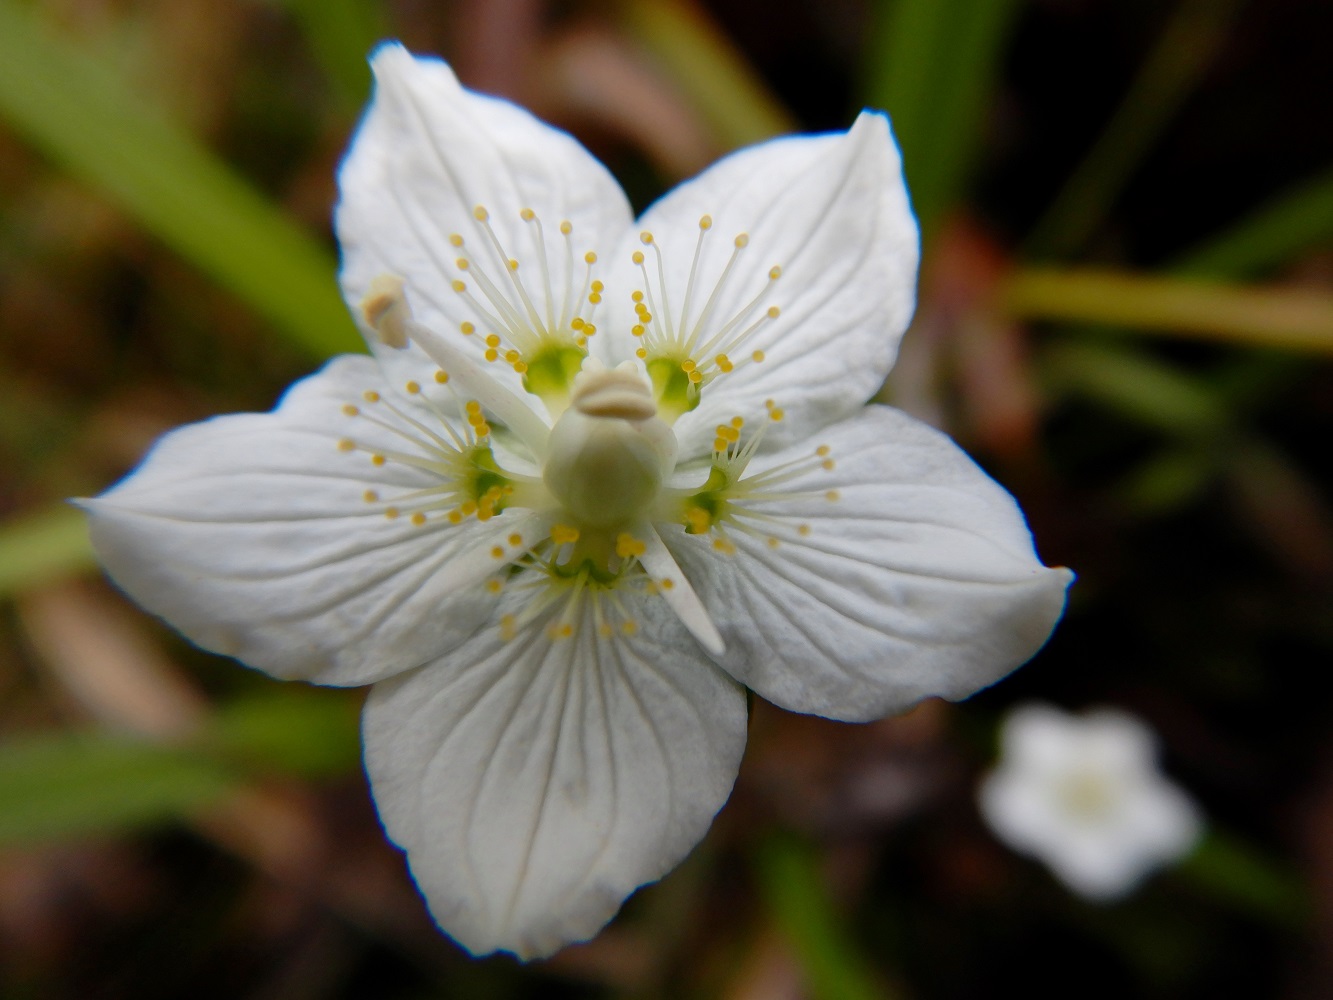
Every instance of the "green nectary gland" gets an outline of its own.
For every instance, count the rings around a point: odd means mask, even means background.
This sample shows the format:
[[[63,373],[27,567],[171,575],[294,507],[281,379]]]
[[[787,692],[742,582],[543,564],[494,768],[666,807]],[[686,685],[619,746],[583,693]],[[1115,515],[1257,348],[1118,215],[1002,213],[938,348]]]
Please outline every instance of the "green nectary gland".
[[[703,534],[708,532],[713,524],[725,517],[728,506],[726,495],[732,485],[731,477],[721,468],[715,465],[711,470],[709,476],[702,489],[685,500],[683,507],[685,513],[684,522],[687,534]],[[692,511],[701,511],[707,515],[707,522],[696,514],[690,516]]]
[[[654,396],[661,416],[669,422],[698,406],[700,397],[698,387],[690,381],[688,373],[681,368],[682,360],[666,357],[657,357],[646,361],[646,368],[652,382]]]
[[[563,400],[568,397],[569,389],[574,377],[580,370],[586,355],[583,349],[568,343],[550,343],[543,346],[526,360],[527,369],[523,376],[523,385],[526,390],[544,399],[554,398]]]
[[[499,498],[494,501],[494,514],[502,511],[508,502],[504,491],[512,484],[497,464],[489,445],[478,445],[473,447],[467,458],[468,473],[466,483],[466,490],[473,500],[479,502],[494,491],[499,492]]]

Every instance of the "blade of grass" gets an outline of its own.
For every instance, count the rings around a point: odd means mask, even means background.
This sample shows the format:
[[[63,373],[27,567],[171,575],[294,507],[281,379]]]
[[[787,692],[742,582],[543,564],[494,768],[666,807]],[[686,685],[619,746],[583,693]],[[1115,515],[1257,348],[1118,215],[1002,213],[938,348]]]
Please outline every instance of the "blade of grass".
[[[924,238],[929,239],[941,218],[961,196],[983,132],[981,122],[993,88],[999,59],[1020,5],[1019,0],[880,0],[867,58],[866,96],[869,103],[888,111],[904,154],[905,171]]]
[[[797,130],[794,121],[728,39],[695,4],[686,0],[624,0],[619,7],[622,23],[632,37],[654,55],[727,149],[739,147]]]
[[[1107,127],[1036,226],[1026,248],[1028,256],[1038,258],[1067,256],[1077,251],[1093,233],[1128,180],[1202,78],[1223,43],[1243,0],[1183,0],[1151,51]]]
[[[1333,241],[1333,170],[1307,182],[1256,211],[1232,228],[1182,256],[1170,268],[1175,273],[1213,277],[1239,277],[1264,271],[1287,262],[1292,256],[1322,241]]]
[[[0,0],[0,115],[48,156],[103,192],[144,227],[246,302],[316,357],[363,349],[335,286],[335,266],[328,252],[189,136],[155,114],[109,68],[53,34],[12,0]]]
[[[24,515],[0,525],[0,599],[61,577],[91,570],[96,565],[88,534],[85,516],[73,507],[61,505],[33,514]]]
[[[1000,293],[999,307],[1014,317],[1032,320],[1060,320],[1112,325],[1139,332],[1161,331],[1209,340],[1329,354],[1333,352],[1333,297],[1296,289],[1241,287],[1199,280],[1149,276],[1107,270],[1030,268],[1017,271],[1005,281]]]
[[[344,110],[353,113],[362,106],[370,93],[371,79],[367,56],[375,45],[391,35],[381,4],[372,0],[279,0],[300,23],[309,46]]]
[[[777,835],[762,843],[756,853],[755,869],[765,901],[777,926],[794,948],[805,975],[806,985],[813,1000],[888,1000],[890,995],[869,969],[848,936],[833,908],[824,887],[813,850],[790,837]]]

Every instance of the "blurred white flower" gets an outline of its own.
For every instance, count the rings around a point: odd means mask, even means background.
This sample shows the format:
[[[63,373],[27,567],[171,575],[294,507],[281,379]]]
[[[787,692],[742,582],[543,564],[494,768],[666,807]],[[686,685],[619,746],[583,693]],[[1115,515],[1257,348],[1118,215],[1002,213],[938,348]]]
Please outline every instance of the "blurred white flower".
[[[913,307],[919,241],[886,117],[868,111],[846,133],[785,138],[737,153],[655,203],[636,224],[619,185],[578,143],[511,104],[464,90],[446,64],[387,44],[373,56],[377,91],[340,172],[341,286],[376,357],[342,357],[293,387],[272,414],[225,416],[168,434],[135,474],[87,506],[97,553],[120,586],[202,646],[282,677],[373,688],[363,716],[365,760],[379,812],[441,926],[471,951],[540,956],[597,932],[635,887],[664,875],[701,838],[731,790],[746,740],[746,686],[788,709],[855,721],[881,717],[929,696],[964,697],[1004,675],[1039,649],[1062,611],[1070,572],[1041,566],[1014,500],[943,435],[888,407],[865,405],[887,375]]]
[[[1128,895],[1151,871],[1182,858],[1197,842],[1203,829],[1199,811],[1186,795],[1159,772],[1156,737],[1141,721],[1117,709],[1095,709],[1077,717],[1045,704],[1029,704],[1013,709],[1002,726],[1000,764],[982,782],[978,793],[981,813],[995,834],[1013,850],[1041,859],[1070,889],[1092,900],[1108,901]]]

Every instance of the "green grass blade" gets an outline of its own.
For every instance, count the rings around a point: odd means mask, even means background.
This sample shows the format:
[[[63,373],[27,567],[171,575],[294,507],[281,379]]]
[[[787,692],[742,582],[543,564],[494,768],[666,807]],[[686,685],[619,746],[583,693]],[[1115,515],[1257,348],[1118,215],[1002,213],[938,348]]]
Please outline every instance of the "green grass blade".
[[[85,514],[70,506],[60,505],[37,513],[24,515],[0,525],[0,599],[65,576],[90,570],[96,565],[89,539]]]
[[[1078,250],[1100,224],[1123,187],[1201,79],[1224,40],[1242,0],[1183,0],[1146,60],[1109,124],[1036,227],[1028,243],[1027,256],[1040,258],[1066,256]]]
[[[923,235],[928,239],[945,213],[961,198],[982,133],[982,119],[994,85],[998,62],[1020,5],[1018,0],[879,0],[877,24],[867,54],[867,103],[888,110],[904,154],[905,170]]]
[[[370,93],[372,79],[367,58],[374,46],[392,35],[381,5],[373,0],[280,0],[300,23],[308,45],[344,110],[354,112],[364,104]]]
[[[58,163],[103,192],[144,227],[241,298],[316,357],[363,348],[337,291],[334,262],[328,252],[190,137],[154,113],[107,66],[54,35],[12,0],[0,0],[0,116]]]
[[[1333,170],[1305,183],[1260,209],[1231,228],[1184,255],[1170,266],[1174,272],[1200,276],[1234,278],[1259,273],[1281,265],[1298,253],[1322,242],[1333,243]]]
[[[793,947],[802,967],[809,996],[815,1000],[888,1000],[891,995],[876,978],[858,952],[834,910],[824,887],[813,850],[790,837],[777,835],[762,843],[756,853],[755,868],[762,893],[776,925]]]
[[[12,845],[116,831],[168,820],[206,805],[235,787],[232,777],[216,764],[177,749],[102,733],[81,733],[34,737],[0,746],[0,845]]]
[[[621,20],[628,32],[655,57],[702,116],[722,144],[729,148],[752,144],[797,129],[794,121],[732,44],[696,6],[682,0],[624,0],[620,5]]]

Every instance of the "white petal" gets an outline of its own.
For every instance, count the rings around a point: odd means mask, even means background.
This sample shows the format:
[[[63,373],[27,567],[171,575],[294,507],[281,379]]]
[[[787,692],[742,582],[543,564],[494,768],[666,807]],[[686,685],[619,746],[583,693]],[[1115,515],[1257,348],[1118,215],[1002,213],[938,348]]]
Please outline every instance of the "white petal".
[[[516,315],[531,321],[528,307],[514,285],[520,279],[539,322],[572,306],[584,285],[586,251],[606,252],[632,220],[627,202],[615,179],[576,141],[509,102],[464,90],[446,63],[434,58],[415,58],[398,44],[385,44],[371,58],[376,80],[375,95],[339,173],[341,197],[334,219],[344,261],[339,281],[354,312],[376,276],[387,273],[405,278],[408,298],[419,321],[443,334],[456,337],[480,360],[484,334],[495,332],[450,285],[456,279],[465,280],[471,293],[495,312],[480,284],[484,275],[500,291]],[[483,205],[500,250],[473,212]],[[491,369],[515,387],[519,378],[502,363]],[[532,209],[545,235],[539,244],[536,224],[519,218],[523,209]],[[559,224],[565,220],[573,226],[568,255]],[[457,333],[463,321],[474,323],[478,333],[465,339]],[[382,351],[387,365],[403,364],[405,358]],[[469,274],[456,266],[461,255],[473,260]],[[462,251],[449,242],[455,233],[466,241]],[[519,270],[510,275],[507,259],[518,260]],[[420,353],[414,346],[401,354],[411,358]],[[545,248],[545,279],[538,247]]]
[[[865,720],[902,710],[928,695],[960,699],[999,679],[1038,651],[1062,612],[1071,573],[1043,567],[1035,557],[1029,532],[1012,498],[944,435],[888,407],[871,407],[859,416],[829,428],[811,444],[829,444],[837,468],[827,472],[818,466],[781,488],[808,491],[807,496],[754,507],[781,518],[779,522],[752,522],[757,534],[732,529],[735,555],[719,554],[705,537],[677,531],[663,535],[715,620],[729,649],[720,661],[738,679],[781,707],[840,719]],[[801,457],[796,449],[770,457],[775,464]],[[839,491],[835,502],[824,498],[828,489]]]
[[[613,916],[629,892],[669,871],[701,838],[732,787],[745,741],[745,693],[704,657],[660,600],[625,598],[639,626],[636,636],[601,637],[591,601],[584,601],[573,638],[551,641],[538,620],[504,643],[495,628],[484,630],[447,658],[374,687],[363,718],[366,765],[382,821],[391,839],[406,851],[412,873],[440,926],[474,954],[505,950],[529,960],[593,935]]]
[[[178,429],[161,439],[138,470],[100,498],[83,502],[90,514],[92,541],[109,575],[139,603],[164,618],[201,647],[235,657],[277,676],[343,685],[366,683],[432,659],[461,642],[487,618],[495,602],[482,583],[497,567],[469,555],[479,545],[486,551],[522,526],[523,512],[507,510],[484,524],[472,519],[452,526],[436,511],[422,527],[411,524],[409,505],[392,521],[383,511],[396,498],[439,481],[432,474],[391,459],[378,468],[367,453],[338,449],[343,436],[388,454],[413,452],[413,445],[366,418],[363,390],[388,391],[372,358],[344,356],[291,388],[273,413],[225,416]],[[359,402],[364,415],[350,418],[342,407]],[[367,502],[366,490],[376,491],[378,502]]]
[[[613,305],[621,305],[626,261],[635,249],[644,250],[658,317],[688,331],[697,323],[734,250],[734,237],[747,232],[748,244],[740,253],[701,329],[716,331],[767,289],[752,318],[757,319],[772,305],[781,309],[777,319],[765,320],[730,360],[741,363],[757,348],[766,354],[762,364],[743,364],[705,387],[700,406],[675,424],[685,458],[707,453],[714,425],[736,415],[762,415],[764,399],[772,398],[789,413],[789,423],[775,429],[765,447],[775,448],[855,411],[878,389],[889,371],[914,307],[920,241],[902,177],[900,158],[884,115],[866,112],[846,134],[778,139],[731,155],[660,199],[639,221],[662,251],[668,307],[661,300],[654,252],[637,244],[638,233],[616,255]],[[684,304],[702,215],[711,215],[712,225],[702,242],[687,316]],[[777,281],[768,277],[775,264],[782,269]],[[633,268],[634,287],[643,287],[642,277]]]

